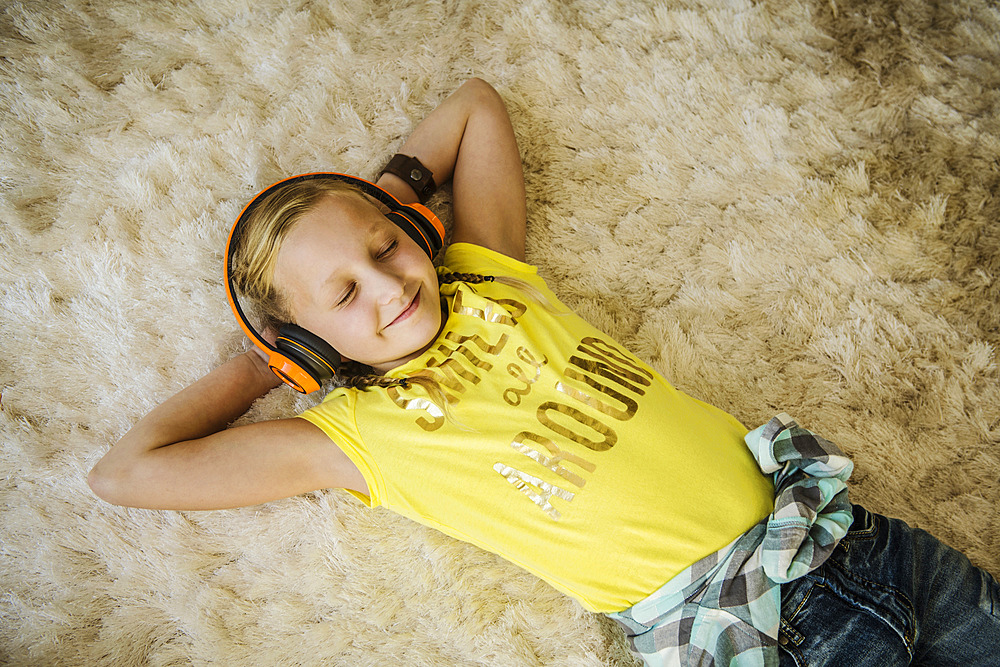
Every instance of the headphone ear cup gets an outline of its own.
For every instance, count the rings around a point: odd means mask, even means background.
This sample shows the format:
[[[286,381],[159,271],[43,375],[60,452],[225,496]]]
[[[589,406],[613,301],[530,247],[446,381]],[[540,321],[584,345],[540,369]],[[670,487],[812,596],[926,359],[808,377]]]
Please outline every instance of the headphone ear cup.
[[[333,377],[341,366],[340,354],[321,338],[294,324],[286,324],[279,329],[278,335],[275,345],[276,349],[291,361],[295,363],[318,383],[322,382]]]
[[[419,204],[409,204],[388,213],[387,217],[403,230],[432,260],[443,246],[445,233],[442,223],[429,209]]]

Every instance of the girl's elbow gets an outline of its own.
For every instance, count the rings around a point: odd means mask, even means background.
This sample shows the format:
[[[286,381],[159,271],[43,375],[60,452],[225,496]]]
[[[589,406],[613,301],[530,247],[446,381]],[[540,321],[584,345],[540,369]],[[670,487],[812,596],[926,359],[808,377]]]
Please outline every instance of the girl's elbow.
[[[490,83],[483,79],[478,77],[473,77],[466,80],[461,87],[470,91],[486,94],[496,94],[495,88]]]
[[[88,474],[87,483],[93,493],[102,500],[111,504],[125,506],[133,506],[129,499],[128,489],[134,488],[134,484],[130,482],[129,470],[123,468],[114,461],[109,461],[107,456],[95,465]]]
[[[114,476],[107,471],[107,466],[101,461],[91,469],[88,475],[87,480],[88,485],[93,493],[99,498],[107,502],[114,504],[121,504],[116,501],[118,494],[117,489],[118,485]]]
[[[467,93],[475,98],[480,105],[505,107],[502,97],[496,89],[488,82],[478,77],[467,80],[462,87]]]

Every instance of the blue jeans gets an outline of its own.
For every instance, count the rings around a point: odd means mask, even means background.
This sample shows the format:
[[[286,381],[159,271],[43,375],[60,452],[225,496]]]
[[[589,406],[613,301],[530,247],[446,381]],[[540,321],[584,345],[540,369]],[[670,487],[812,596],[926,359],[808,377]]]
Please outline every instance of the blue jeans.
[[[804,577],[782,585],[782,618],[779,639],[780,666],[801,667],[808,665],[840,665],[849,666],[931,665],[994,666],[1000,664],[1000,586],[989,574],[973,566],[964,555],[942,543],[923,530],[911,528],[902,521],[876,515],[855,504],[853,526],[826,563]]]

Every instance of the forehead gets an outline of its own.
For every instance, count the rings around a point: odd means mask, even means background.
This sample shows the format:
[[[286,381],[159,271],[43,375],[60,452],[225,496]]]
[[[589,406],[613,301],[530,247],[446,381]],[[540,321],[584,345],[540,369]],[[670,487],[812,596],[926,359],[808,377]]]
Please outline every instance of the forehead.
[[[288,232],[281,247],[318,243],[335,240],[345,244],[366,244],[376,237],[382,237],[394,227],[379,207],[361,195],[338,193],[324,196],[308,211],[299,218]]]
[[[311,219],[332,224],[367,227],[384,220],[384,211],[382,206],[360,193],[349,192],[342,192],[328,193],[320,197],[310,209],[300,217],[300,221]]]
[[[373,203],[360,196],[338,193],[323,197],[311,210],[303,215],[289,231],[277,254],[275,277],[278,283],[288,284],[297,278],[322,279],[322,275],[369,254],[371,244],[381,241],[394,226]]]

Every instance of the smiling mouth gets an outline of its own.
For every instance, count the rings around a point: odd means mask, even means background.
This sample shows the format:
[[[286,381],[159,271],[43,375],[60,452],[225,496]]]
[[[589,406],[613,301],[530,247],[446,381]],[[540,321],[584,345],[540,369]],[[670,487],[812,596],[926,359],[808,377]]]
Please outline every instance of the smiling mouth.
[[[409,304],[395,319],[386,326],[387,328],[399,323],[409,318],[418,308],[420,301],[420,290],[418,290]]]

